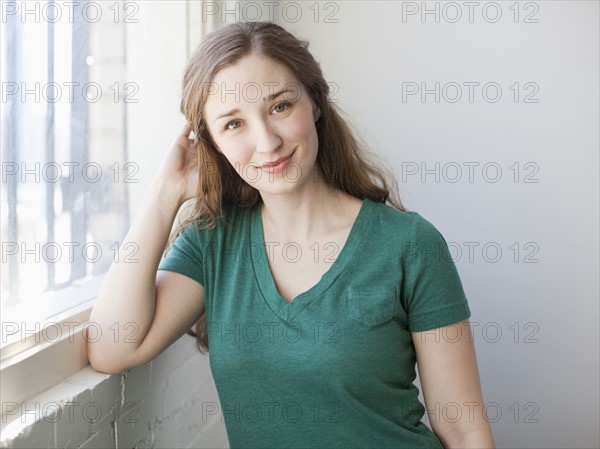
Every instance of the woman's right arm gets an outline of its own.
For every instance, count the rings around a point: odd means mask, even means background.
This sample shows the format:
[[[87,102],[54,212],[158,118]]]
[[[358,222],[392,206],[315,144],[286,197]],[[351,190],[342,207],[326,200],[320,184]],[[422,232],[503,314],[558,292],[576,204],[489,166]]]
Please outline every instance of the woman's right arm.
[[[136,249],[135,262],[124,262],[122,255],[109,269],[90,316],[90,320],[95,326],[88,326],[87,353],[92,367],[98,371],[115,374],[150,361],[180,337],[197,322],[204,310],[204,287],[193,280],[177,273],[157,270],[177,213],[183,202],[195,195],[198,176],[197,162],[192,142],[189,138],[190,128],[186,125],[163,162],[160,170],[146,191],[135,218],[120,248],[131,248],[130,242]]]

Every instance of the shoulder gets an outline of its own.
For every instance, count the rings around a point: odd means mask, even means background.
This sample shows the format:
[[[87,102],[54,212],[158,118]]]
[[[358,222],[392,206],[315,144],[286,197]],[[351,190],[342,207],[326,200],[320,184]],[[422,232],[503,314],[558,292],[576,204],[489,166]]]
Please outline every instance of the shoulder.
[[[402,236],[409,240],[419,239],[420,240],[430,237],[436,237],[439,232],[437,228],[426,218],[418,212],[414,211],[401,211],[386,204],[372,202],[374,210],[381,228],[387,233],[397,236]]]
[[[224,204],[221,208],[221,214],[217,216],[213,226],[210,226],[210,222],[208,218],[202,218],[191,221],[182,226],[181,232],[194,233],[203,233],[205,234],[221,230],[230,224],[246,219],[252,211],[253,207],[246,207],[233,204]]]
[[[388,252],[401,254],[406,261],[414,261],[414,257],[423,257],[432,253],[446,255],[448,248],[447,242],[441,232],[430,220],[420,213],[415,211],[401,211],[382,203],[374,203],[373,220],[370,235],[368,239],[370,243],[388,248]]]

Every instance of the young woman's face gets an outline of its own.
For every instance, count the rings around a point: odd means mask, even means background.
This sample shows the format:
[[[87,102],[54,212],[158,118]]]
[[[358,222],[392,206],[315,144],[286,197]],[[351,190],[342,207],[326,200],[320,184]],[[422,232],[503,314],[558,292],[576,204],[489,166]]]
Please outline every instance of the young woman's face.
[[[241,59],[236,63],[217,72],[209,88],[209,94],[204,111],[206,123],[214,143],[241,177],[254,188],[266,193],[284,193],[295,189],[314,178],[315,163],[318,149],[318,138],[315,125],[320,113],[306,91],[288,68],[262,55],[251,54]],[[275,166],[271,164],[283,158],[283,162]]]

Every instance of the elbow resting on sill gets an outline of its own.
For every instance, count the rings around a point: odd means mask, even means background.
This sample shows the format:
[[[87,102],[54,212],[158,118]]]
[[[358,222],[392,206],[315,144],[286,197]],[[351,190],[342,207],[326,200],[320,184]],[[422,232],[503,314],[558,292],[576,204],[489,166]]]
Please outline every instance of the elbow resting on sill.
[[[118,364],[110,361],[100,359],[100,360],[95,357],[90,355],[88,350],[88,359],[92,368],[96,371],[106,374],[115,375],[121,374],[129,368],[122,366]]]

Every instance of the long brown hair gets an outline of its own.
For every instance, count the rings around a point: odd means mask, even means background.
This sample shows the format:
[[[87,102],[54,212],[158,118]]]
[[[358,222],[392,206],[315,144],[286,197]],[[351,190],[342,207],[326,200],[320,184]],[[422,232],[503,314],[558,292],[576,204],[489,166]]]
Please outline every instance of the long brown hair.
[[[370,151],[359,136],[355,134],[342,114],[330,97],[330,88],[323,76],[320,66],[308,50],[309,43],[296,37],[278,25],[270,22],[240,22],[222,26],[205,37],[191,57],[184,74],[181,109],[196,136],[194,142],[197,152],[199,171],[198,189],[191,215],[177,228],[177,234],[184,226],[194,223],[201,229],[212,229],[219,219],[226,220],[222,208],[226,203],[249,208],[260,200],[259,191],[243,180],[222,153],[216,149],[203,116],[204,107],[210,92],[210,85],[218,71],[237,62],[243,57],[253,53],[265,56],[287,67],[307,91],[321,114],[315,124],[318,136],[317,166],[327,184],[359,199],[367,198],[375,202],[386,204],[401,211],[406,211],[400,200],[397,183],[392,173],[384,163],[376,164],[371,161],[381,156]],[[197,338],[197,345],[200,352],[208,351],[208,338],[205,312],[196,324],[196,332],[190,329],[187,333]]]

